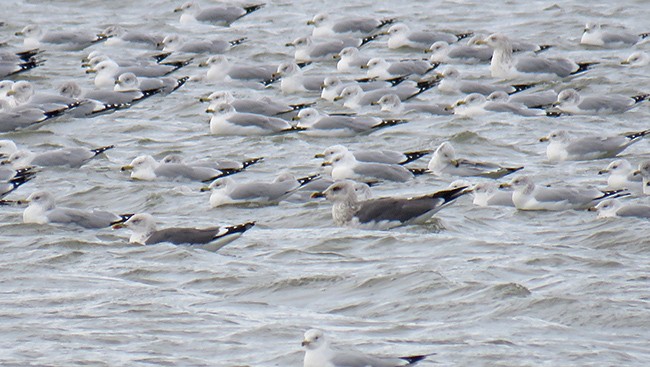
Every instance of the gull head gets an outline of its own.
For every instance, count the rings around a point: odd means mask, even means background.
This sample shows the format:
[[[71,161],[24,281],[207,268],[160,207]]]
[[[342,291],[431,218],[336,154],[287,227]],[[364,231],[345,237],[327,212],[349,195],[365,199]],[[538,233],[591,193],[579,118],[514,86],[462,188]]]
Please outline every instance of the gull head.
[[[304,338],[302,342],[302,346],[309,350],[313,350],[318,349],[328,344],[324,334],[322,330],[316,329],[310,329],[304,333]]]

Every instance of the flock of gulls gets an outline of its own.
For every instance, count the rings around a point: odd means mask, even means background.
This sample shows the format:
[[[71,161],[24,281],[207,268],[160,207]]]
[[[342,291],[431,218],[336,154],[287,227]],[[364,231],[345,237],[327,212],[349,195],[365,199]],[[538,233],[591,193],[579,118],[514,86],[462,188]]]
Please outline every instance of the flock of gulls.
[[[533,178],[520,172],[524,167],[459,158],[450,142],[444,142],[435,149],[403,152],[386,149],[353,150],[337,143],[337,137],[365,137],[374,131],[408,123],[408,113],[473,116],[497,113],[552,119],[572,115],[614,115],[644,107],[650,95],[586,95],[561,85],[603,66],[599,61],[544,56],[551,45],[532,44],[505,34],[452,33],[427,29],[392,18],[349,17],[320,13],[308,20],[313,32],[287,41],[296,51],[279,65],[255,63],[237,59],[235,49],[249,40],[245,37],[234,39],[188,39],[179,35],[157,35],[114,25],[95,33],[49,31],[36,25],[23,26],[0,52],[0,135],[24,129],[38,129],[56,121],[91,118],[112,113],[129,113],[129,108],[153,97],[173,101],[175,91],[205,80],[218,84],[220,89],[209,95],[198,96],[211,116],[208,134],[220,136],[263,136],[285,134],[303,134],[331,140],[330,148],[312,153],[323,160],[321,173],[299,178],[286,171],[264,182],[238,179],[248,167],[265,162],[261,156],[236,161],[186,160],[175,153],[158,160],[142,154],[120,168],[134,180],[170,180],[204,184],[212,207],[227,205],[272,205],[302,193],[306,201],[322,197],[332,202],[332,219],[336,225],[383,229],[428,222],[433,215],[462,196],[471,195],[476,206],[511,206],[519,210],[596,210],[599,217],[632,216],[650,219],[650,206],[636,203],[639,197],[650,194],[650,160],[636,166],[615,156],[650,134],[650,130],[627,132],[605,136],[580,136],[565,130],[552,131],[546,136],[548,161],[613,159],[600,173],[609,175],[606,189],[535,184]],[[92,228],[130,228],[130,242],[147,245],[164,242],[191,245],[215,251],[255,226],[254,221],[229,226],[209,228],[158,228],[154,217],[147,213],[124,214],[58,206],[54,194],[38,188],[25,198],[20,198],[21,187],[53,166],[77,168],[116,146],[68,147],[36,152],[9,139],[0,140],[0,198],[5,205],[24,205],[23,222]],[[305,367],[344,366],[409,366],[427,357],[379,358],[333,349],[320,329],[305,332]],[[84,90],[75,81],[63,83],[55,90],[45,90],[21,77],[37,72],[51,50],[70,50],[69,57],[80,55],[86,73],[93,78],[94,88]],[[265,4],[202,7],[190,1],[177,8],[181,23],[208,23],[219,29],[264,10]],[[593,49],[625,49],[645,44],[648,34],[612,26],[587,23],[580,44]],[[455,178],[448,188],[416,197],[374,197],[372,187],[387,182],[406,183],[421,174]],[[269,94],[262,98],[237,98],[227,86],[250,85]],[[364,47],[371,42],[401,53],[392,59],[365,56]],[[650,55],[638,50],[619,63],[628,67],[648,68]],[[468,79],[458,71],[457,65],[473,65],[486,76]],[[293,104],[284,102],[297,94],[315,95],[314,102]],[[458,96],[453,104],[436,103],[436,94]],[[200,75],[185,75],[186,66],[194,64],[203,67]],[[315,63],[331,68],[331,73],[309,72]],[[426,168],[411,168],[408,163],[428,158]],[[138,57],[127,56],[119,47],[141,51]],[[326,113],[324,104],[340,106],[338,113]],[[412,51],[412,58],[404,59],[404,50]],[[542,88],[552,81],[554,89]]]

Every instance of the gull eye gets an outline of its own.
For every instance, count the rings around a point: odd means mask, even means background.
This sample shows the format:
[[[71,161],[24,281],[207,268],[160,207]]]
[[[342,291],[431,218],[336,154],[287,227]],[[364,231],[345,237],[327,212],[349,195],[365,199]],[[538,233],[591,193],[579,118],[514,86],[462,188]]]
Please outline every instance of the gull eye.
[[[331,190],[334,192],[340,191],[342,189],[339,187],[335,187]],[[315,337],[315,341],[317,338],[319,337]]]

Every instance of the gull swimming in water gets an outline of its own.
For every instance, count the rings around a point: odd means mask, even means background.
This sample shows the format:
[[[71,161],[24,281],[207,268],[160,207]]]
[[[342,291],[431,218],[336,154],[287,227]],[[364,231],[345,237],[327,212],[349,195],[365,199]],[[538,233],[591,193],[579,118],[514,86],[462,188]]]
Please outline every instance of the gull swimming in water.
[[[392,18],[387,18],[379,19],[367,17],[348,17],[340,19],[332,19],[330,15],[326,13],[317,13],[312,19],[307,22],[307,25],[311,25],[315,27],[312,31],[312,36],[321,38],[338,37],[364,37],[376,32],[385,26],[394,23],[396,19]]]
[[[474,177],[499,178],[511,174],[524,168],[522,167],[504,167],[493,163],[477,162],[464,159],[460,159],[456,158],[455,148],[448,142],[442,142],[434,152],[428,166],[429,171],[436,175],[445,175],[463,177],[476,176]]]
[[[195,181],[208,182],[212,181],[218,178],[240,172],[245,168],[239,168],[218,170],[210,167],[198,166],[193,166],[182,163],[159,163],[154,158],[149,155],[141,155],[132,160],[130,164],[122,167],[121,171],[131,171],[130,178],[137,180],[151,181],[159,178],[171,180],[178,179],[183,179]]]
[[[609,200],[604,200],[598,203],[595,207],[589,208],[590,211],[597,211],[597,217],[600,218],[629,217],[635,217],[639,218],[650,219],[650,205],[632,204],[625,205],[616,199],[607,199]]]
[[[31,194],[26,200],[28,206],[23,212],[23,223],[50,224],[72,224],[87,228],[101,228],[110,227],[113,221],[120,220],[120,216],[109,212],[96,210],[91,211],[57,206],[54,198],[50,193],[43,191],[39,191]]]
[[[405,152],[401,152],[390,150],[377,149],[373,150],[365,149],[367,150],[356,150],[351,152],[357,160],[363,162],[371,162],[403,165],[414,161],[432,152],[430,150],[426,150]],[[339,145],[334,145],[327,148],[321,153],[315,155],[315,158],[321,158],[326,161],[331,160],[335,155],[345,153],[349,151],[345,146]]]
[[[331,159],[322,163],[323,166],[332,166],[331,175],[334,180],[352,179],[357,181],[372,180],[378,179],[382,180],[398,182],[405,182],[414,178],[416,174],[421,174],[426,173],[426,170],[418,169],[411,169],[399,164],[395,164],[358,161],[351,151],[334,154]]]
[[[631,46],[650,36],[650,33],[645,33],[635,34],[624,29],[618,29],[597,23],[587,22],[579,44],[609,48],[622,47],[626,47]]]
[[[607,187],[608,190],[615,190],[626,189],[633,193],[642,193],[643,188],[642,183],[642,177],[640,173],[635,170],[635,169],[629,161],[625,159],[618,159],[611,162],[606,168],[599,171],[598,174],[609,174],[607,181],[608,186]]]
[[[262,8],[266,4],[259,4],[243,7],[234,5],[216,6],[201,9],[197,2],[189,1],[174,9],[174,13],[182,13],[179,20],[181,24],[190,24],[196,22],[208,23],[213,25],[228,26],[237,20]]]
[[[210,120],[210,130],[211,134],[224,136],[235,135],[267,135],[287,132],[304,130],[304,128],[297,127],[282,119],[253,113],[238,113],[233,106],[229,104],[222,104],[216,107]]]
[[[72,168],[78,168],[85,164],[94,158],[110,149],[114,148],[114,145],[110,145],[91,149],[76,147],[70,147],[55,149],[40,153],[35,153],[28,150],[18,150],[9,155],[9,157],[0,163],[10,165],[15,169],[21,169],[32,166],[47,167],[60,166],[64,166]]]
[[[555,130],[547,136],[540,138],[540,142],[549,142],[546,151],[548,160],[553,162],[571,160],[589,160],[614,157],[631,145],[640,141],[650,132],[650,130],[641,131],[625,135],[609,136],[600,136],[596,135],[579,137],[572,137],[567,130]]]
[[[565,89],[558,94],[557,100],[552,106],[564,113],[576,115],[591,115],[614,114],[619,114],[631,110],[650,97],[650,94],[642,94],[634,96],[612,95],[599,95],[583,97],[574,89]]]

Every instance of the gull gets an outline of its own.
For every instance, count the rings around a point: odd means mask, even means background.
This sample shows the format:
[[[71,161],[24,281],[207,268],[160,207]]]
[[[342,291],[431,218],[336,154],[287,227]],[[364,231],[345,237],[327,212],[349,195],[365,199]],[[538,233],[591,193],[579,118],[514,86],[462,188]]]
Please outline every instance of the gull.
[[[22,106],[14,107],[5,99],[0,98],[0,133],[14,131],[30,127],[53,118],[59,116],[67,111],[68,107],[53,111],[45,111],[40,108],[28,106]]]
[[[370,162],[403,165],[414,161],[432,152],[428,150],[404,152],[400,152],[391,150],[375,149],[377,150],[356,150],[352,152],[356,160],[362,162]],[[314,158],[321,158],[326,161],[330,161],[335,155],[345,153],[349,151],[345,146],[339,145],[334,145],[327,148],[321,153],[316,154]]]
[[[394,23],[396,19],[392,18],[377,19],[368,17],[349,17],[336,20],[331,18],[329,14],[325,13],[317,13],[312,19],[307,22],[307,25],[313,25],[312,36],[321,38],[349,36],[362,37],[378,31],[385,26]]]
[[[80,50],[102,41],[106,40],[106,37],[101,37],[94,34],[77,31],[45,31],[39,26],[35,24],[25,26],[21,31],[16,32],[16,36],[21,36],[25,37],[23,42],[25,48],[30,49],[40,48],[43,45],[60,47],[63,50],[76,51]]]
[[[212,191],[209,200],[211,207],[236,204],[275,204],[285,199],[302,187],[312,181],[321,177],[316,175],[298,178],[289,173],[281,173],[271,182],[262,182],[258,181],[244,182],[238,182],[228,177],[220,178],[211,183],[207,189]]]
[[[598,174],[604,174],[609,173],[607,180],[607,190],[613,190],[626,189],[634,193],[641,193],[643,188],[642,185],[642,178],[640,173],[636,171],[628,160],[624,159],[618,159],[611,162],[606,168],[599,171]]]
[[[506,79],[511,79],[522,78],[526,80],[536,79],[543,80],[563,78],[583,72],[589,69],[594,63],[578,63],[566,58],[547,58],[532,56],[522,56],[515,58],[513,55],[513,50],[511,40],[506,36],[498,33],[491,35],[481,42],[493,48],[493,55],[491,60],[490,69],[493,78]]]
[[[298,111],[311,105],[310,103],[304,104],[288,104],[280,102],[267,96],[263,97],[259,100],[249,99],[235,99],[231,92],[227,91],[218,91],[213,93],[206,97],[199,99],[204,102],[211,102],[205,112],[211,113],[215,112],[218,106],[225,103],[230,104],[234,107],[237,112],[258,114],[273,117],[290,114],[295,115]]]
[[[92,159],[110,149],[114,148],[114,144],[97,148],[90,149],[79,147],[70,147],[55,149],[40,153],[35,153],[28,150],[18,150],[14,152],[5,160],[0,163],[3,165],[10,165],[15,169],[23,169],[32,166],[46,167],[63,166],[73,168],[78,168],[89,162]]]
[[[348,151],[346,152],[338,153],[331,157],[331,159],[322,163],[323,166],[332,166],[331,177],[335,180],[353,179],[357,181],[372,180],[377,179],[398,182],[405,182],[414,178],[416,174],[421,174],[426,173],[426,170],[418,169],[410,169],[398,164],[367,162],[358,161],[352,152]]]
[[[160,44],[163,52],[177,52],[201,54],[213,54],[224,53],[236,46],[246,41],[247,37],[226,41],[221,39],[203,40],[184,40],[178,35],[167,35]]]
[[[639,67],[646,66],[650,64],[650,55],[647,53],[642,51],[638,51],[629,55],[625,60],[621,61],[621,65],[628,65],[634,67]]]
[[[364,38],[356,38],[350,37],[329,39],[316,41],[310,36],[302,36],[285,45],[295,47],[294,58],[295,62],[306,62],[332,60],[334,56],[341,52],[345,47],[360,47],[373,40],[375,36],[372,36]]]
[[[304,338],[302,345],[305,349],[305,354],[303,363],[303,367],[387,367],[412,366],[430,355],[423,355],[403,357],[380,357],[367,355],[360,352],[334,349],[330,345],[329,341],[322,330],[316,329],[311,329],[304,333]]]
[[[146,77],[138,77],[134,74],[130,72],[120,74],[115,82],[114,91],[117,92],[125,92],[140,91],[144,94],[156,94],[167,95],[175,91],[186,83],[189,77],[183,77],[179,78],[169,77],[150,78]]]
[[[641,175],[642,179],[642,183],[643,193],[646,195],[650,195],[650,161],[647,160],[640,163],[636,172],[635,170],[635,174]]]
[[[45,52],[37,48],[28,50],[20,51],[0,51],[0,63],[9,62],[15,62],[24,63],[32,61],[36,61],[36,57]]]
[[[434,70],[439,64],[430,62],[426,60],[403,60],[391,63],[380,57],[376,57],[369,60],[365,67],[367,70],[367,77],[371,79],[377,79],[386,80],[399,77],[412,76],[417,76],[421,77]]]
[[[530,52],[539,53],[549,49],[554,46],[550,45],[541,45],[517,39],[510,38],[510,42],[512,46],[513,52]],[[471,37],[467,40],[467,45],[472,46],[485,46],[485,38],[489,35],[481,34],[476,34]],[[492,53],[491,52],[490,57],[487,61],[490,61]]]
[[[513,187],[512,200],[518,210],[541,210],[558,211],[570,209],[586,209],[596,204],[601,200],[612,197],[617,197],[627,195],[620,190],[610,191],[603,191],[591,188],[583,187],[549,187],[536,185],[532,178],[525,176],[514,177],[509,183],[501,183],[501,187]]]
[[[444,32],[433,32],[411,31],[407,25],[403,24],[393,24],[385,34],[389,35],[388,44],[388,49],[395,49],[405,47],[414,48],[424,50],[431,46],[435,41],[444,41],[448,43],[453,43],[470,35],[471,34],[461,34],[457,35]]]
[[[339,77],[332,75],[324,78],[321,87],[321,98],[333,102],[340,94],[345,87],[352,85],[357,85],[364,91],[370,91],[385,88],[389,88],[403,81],[403,78],[397,78],[390,80],[383,81],[377,80],[370,80],[366,79],[361,82],[357,81],[342,81]]]
[[[210,56],[210,57],[198,65],[201,67],[209,67],[206,75],[206,79],[212,82],[252,81],[261,83],[267,80],[272,79],[277,67],[273,65],[248,65],[230,62],[225,56],[221,55]]]
[[[531,93],[519,93],[511,95],[503,91],[495,91],[489,94],[486,99],[493,102],[507,102],[521,104],[529,108],[537,108],[539,109],[552,107],[553,103],[555,103],[557,99],[557,93],[552,90],[548,90],[544,91]]]
[[[143,100],[157,93],[157,91],[152,91],[145,94],[140,90],[136,84],[128,91],[117,92],[113,90],[95,90],[83,91],[79,85],[73,81],[69,81],[61,84],[57,89],[62,96],[79,99],[83,101],[81,105],[72,110],[71,115],[79,117],[97,115],[106,112],[129,107],[135,103]],[[127,89],[125,83],[119,87],[123,90]]]
[[[435,42],[428,48],[424,51],[432,53],[429,60],[436,63],[443,63],[447,64],[452,63],[472,63],[489,62],[492,57],[493,50],[487,46],[473,45],[457,45],[451,46],[448,42],[442,41]]]
[[[540,110],[530,109],[519,103],[488,101],[486,97],[478,93],[472,93],[448,107],[453,110],[454,114],[469,117],[484,115],[490,113],[508,113],[526,117],[539,116],[546,116],[547,112]]]
[[[512,198],[513,192],[499,189],[499,184],[495,182],[480,182],[470,187],[471,192],[473,195],[473,204],[479,206],[485,207],[490,206],[508,206],[513,207],[514,205]]]
[[[6,203],[11,202],[2,199],[17,189],[24,184],[30,181],[35,175],[35,171],[30,167],[26,169],[19,170],[9,169],[4,167],[0,167],[0,205]]]
[[[42,65],[44,61],[33,60],[24,62],[22,61],[0,61],[0,78],[10,77],[27,71]]]
[[[128,44],[128,46],[138,45],[156,49],[158,45],[164,38],[164,36],[157,34],[144,33],[139,31],[129,30],[120,25],[109,25],[97,35],[100,38],[106,38],[105,46],[116,46]]]
[[[5,94],[12,97],[16,105],[16,106],[31,107],[39,108],[47,112],[57,111],[63,109],[71,109],[77,107],[81,101],[77,99],[63,96],[58,94],[39,93],[35,93],[33,84],[28,81],[21,80],[13,84],[10,91]]]
[[[282,92],[286,94],[308,92],[313,92],[320,91],[325,76],[306,76],[296,62],[286,62],[279,65],[271,80],[276,80],[280,77],[280,88]]]
[[[368,116],[367,115],[359,116],[323,115],[313,108],[306,108],[299,111],[293,120],[298,121],[297,127],[303,130],[305,134],[319,136],[350,136],[362,133],[371,132],[378,129],[404,123],[408,120],[398,119],[382,119],[378,117]]]
[[[640,103],[648,99],[650,94],[643,94],[629,97],[621,95],[603,95],[582,97],[575,89],[566,89],[558,93],[557,100],[552,106],[564,113],[579,115],[588,115],[617,114],[625,112],[635,107]]]
[[[183,228],[173,227],[162,229],[157,229],[155,218],[147,213],[139,213],[131,216],[125,221],[114,222],[113,229],[127,228],[133,231],[128,242],[143,245],[151,245],[161,243],[171,243],[177,245],[194,245],[193,247],[199,248],[210,251],[216,251],[238,238],[245,232],[254,226],[256,222],[248,222],[236,225],[219,227],[199,228]]]
[[[91,211],[73,208],[61,207],[57,207],[55,199],[50,193],[43,191],[38,191],[33,193],[25,200],[28,204],[27,208],[23,211],[23,223],[48,224],[62,224],[66,225],[71,224],[90,229],[110,227],[113,221],[120,220],[120,216],[106,211],[94,210]]]
[[[523,167],[505,167],[493,163],[477,162],[464,159],[460,159],[456,158],[455,150],[450,142],[442,142],[434,152],[428,166],[429,171],[434,174],[439,176],[444,175],[464,177],[475,176],[475,177],[498,178],[502,177],[523,169]]]
[[[345,47],[337,54],[333,57],[340,60],[337,63],[337,71],[345,73],[352,73],[359,72],[362,66],[367,65],[370,58],[362,56],[358,48],[356,47]]]
[[[343,100],[343,105],[348,108],[355,110],[368,106],[377,101],[386,94],[395,94],[399,97],[401,101],[405,101],[415,97],[435,86],[439,82],[436,80],[426,81],[416,84],[412,82],[406,83],[402,83],[396,87],[388,88],[382,88],[368,91],[364,91],[360,86],[355,84],[345,87],[335,99],[335,101]]]
[[[97,88],[113,88],[118,77],[123,74],[129,72],[133,73],[138,77],[163,77],[181,68],[181,65],[186,65],[188,64],[174,65],[168,65],[154,64],[146,66],[141,66],[121,67],[114,61],[109,59],[101,62],[94,67],[86,70],[87,73],[96,73],[94,83]]]
[[[266,4],[258,4],[244,7],[231,5],[227,6],[215,6],[203,9],[202,10],[196,2],[186,2],[174,10],[174,12],[181,12],[180,23],[183,24],[189,24],[197,22],[201,22],[208,23],[213,25],[228,26],[235,21],[253,12],[262,8]]]
[[[4,159],[8,158],[11,154],[19,150],[17,146],[13,140],[6,139],[2,139],[1,141],[0,139],[0,159]]]
[[[351,227],[359,227],[367,229],[388,229],[402,225],[421,224],[429,220],[437,212],[450,204],[457,198],[465,194],[465,187],[439,191],[431,194],[407,198],[385,197],[360,201],[356,194],[354,181],[346,180],[334,183],[322,193],[315,193],[312,197],[324,196],[333,203],[332,210],[332,216],[336,225]]]
[[[618,199],[608,199],[600,202],[594,207],[589,208],[590,211],[597,211],[598,213],[597,217],[600,218],[627,217],[650,218],[650,206],[646,205],[634,204],[623,205]]]
[[[121,171],[131,171],[130,178],[137,180],[151,181],[160,178],[171,180],[182,179],[194,181],[209,182],[218,178],[241,172],[245,167],[240,168],[226,169],[218,170],[214,168],[201,166],[194,166],[182,163],[167,163],[161,164],[149,155],[142,155],[133,159],[130,164],[121,167]]]
[[[229,104],[222,104],[216,107],[210,120],[210,132],[214,135],[267,135],[287,132],[304,130],[304,128],[294,126],[285,120],[278,118],[252,113],[243,113],[237,112],[233,106]]]
[[[589,160],[614,157],[631,145],[642,140],[650,131],[646,130],[632,133],[626,135],[608,136],[594,136],[572,137],[567,130],[554,130],[547,136],[540,138],[540,142],[549,142],[546,151],[548,160],[553,162],[571,160]]]
[[[421,112],[436,115],[449,115],[453,114],[453,110],[449,108],[447,104],[437,103],[402,103],[399,97],[395,94],[388,94],[383,96],[376,102],[372,102],[371,105],[378,105],[381,107],[381,111],[396,114],[400,114],[412,112]]]
[[[207,167],[222,171],[242,170],[252,165],[262,161],[265,158],[261,157],[253,158],[245,160],[243,162],[225,159],[223,160],[194,160],[190,163],[186,162],[180,154],[168,154],[160,160],[160,164],[184,164],[196,167]]]
[[[455,67],[448,67],[439,75],[440,81],[438,84],[438,90],[443,93],[448,94],[467,94],[478,93],[486,96],[496,91],[502,91],[508,94],[514,94],[532,87],[536,85],[534,83],[524,84],[515,84],[511,85],[507,84],[501,84],[487,83],[463,79],[460,72]]]
[[[610,48],[631,46],[648,37],[650,33],[635,34],[626,30],[610,28],[605,25],[589,22],[585,26],[580,42],[580,44],[585,45]]]

